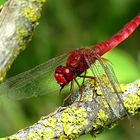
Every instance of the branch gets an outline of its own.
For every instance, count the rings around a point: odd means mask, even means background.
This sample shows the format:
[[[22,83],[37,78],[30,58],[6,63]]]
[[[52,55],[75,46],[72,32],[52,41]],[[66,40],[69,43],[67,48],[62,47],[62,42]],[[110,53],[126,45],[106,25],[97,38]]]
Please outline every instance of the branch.
[[[1,10],[0,15],[0,80],[1,82],[4,78],[11,65],[20,52],[25,49],[26,46],[29,41],[31,40],[32,36],[34,30],[38,24],[38,20],[40,17],[40,13],[42,9],[43,3],[44,5],[45,0],[8,0],[4,5]]]
[[[126,114],[124,109],[118,100],[119,99],[113,100],[116,93],[106,93],[110,96],[113,96],[109,99],[113,101],[115,105],[115,110],[111,109],[109,105],[106,101],[104,94],[98,89],[98,93],[100,93],[100,95],[92,96],[96,94],[94,93],[93,92],[95,87],[94,86],[93,81],[86,81],[86,82],[82,90],[83,91],[82,96],[80,103],[79,102],[79,99],[81,95],[74,101],[72,105],[65,107],[60,107],[53,113],[47,116],[42,117],[38,122],[24,129],[19,131],[15,134],[11,136],[3,138],[3,140],[24,139],[74,139],[84,134],[90,133],[94,135],[94,136],[100,133],[106,128],[113,128],[117,123],[119,121],[125,117],[126,117]],[[122,92],[118,94],[120,95],[127,110],[130,115],[135,115],[139,112],[140,106],[140,80],[135,81],[135,82],[127,84],[121,84]],[[80,107],[77,107],[78,102]],[[119,117],[115,115],[118,113]],[[107,89],[109,88],[108,86]]]

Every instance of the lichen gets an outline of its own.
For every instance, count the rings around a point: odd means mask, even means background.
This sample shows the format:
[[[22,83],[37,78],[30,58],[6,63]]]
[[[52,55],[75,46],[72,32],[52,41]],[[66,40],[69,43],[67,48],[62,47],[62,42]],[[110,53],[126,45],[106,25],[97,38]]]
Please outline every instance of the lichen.
[[[32,140],[36,139],[40,140],[44,140],[49,138],[50,139],[54,138],[54,131],[52,129],[46,130],[41,129],[37,129],[37,130],[32,131],[27,134],[27,139]]]
[[[23,14],[22,12],[23,16],[24,16],[29,20],[33,22],[37,21],[39,19],[40,15],[40,13],[36,11],[35,7],[31,6],[27,7],[26,6],[23,10]]]
[[[45,127],[49,127],[47,126],[54,128],[56,128],[56,123],[57,125],[58,119],[57,118],[49,117],[47,120],[42,122],[42,123]]]
[[[96,130],[101,127],[105,127],[105,123],[108,119],[109,118],[107,114],[106,114],[104,110],[100,109],[97,115],[97,117],[96,122],[92,123],[94,124],[92,125],[95,130]]]
[[[59,139],[60,140],[69,140],[69,138],[67,136],[63,135],[61,135]]]
[[[140,96],[140,90],[138,90],[137,94]]]
[[[127,91],[127,86],[128,88],[129,84],[120,84],[121,89],[123,93]]]
[[[127,94],[129,95],[124,99],[124,104],[130,114],[135,115],[137,112],[138,108],[140,108],[140,97],[135,94],[131,93]]]
[[[62,119],[63,127],[65,133],[68,138],[72,139],[73,138],[77,138],[75,137],[79,136],[80,133],[82,133],[82,129],[87,123],[86,119],[87,117],[87,113],[85,109],[86,108],[80,107],[78,108],[73,106],[72,108],[69,108],[63,111],[62,115]]]
[[[112,122],[109,126],[108,128],[110,129],[114,128],[117,124],[115,121],[114,123]]]
[[[137,93],[140,97],[140,81],[137,81],[137,84],[139,89]]]
[[[6,75],[7,69],[9,68],[6,67],[1,71],[0,76],[0,82],[3,81]]]
[[[22,138],[19,136],[9,136],[11,137],[0,138],[0,140],[20,140]]]
[[[96,90],[96,94],[100,96],[103,95],[102,91],[100,90]]]
[[[108,103],[106,102],[108,101],[103,100],[102,103],[103,106],[108,109],[109,107]]]
[[[20,52],[20,49],[22,48],[17,48],[16,52],[15,52],[13,55],[11,51],[11,53],[13,56],[12,57],[8,62],[5,67],[1,70],[0,75],[0,82],[3,81],[6,75],[8,70],[10,69],[11,65]]]

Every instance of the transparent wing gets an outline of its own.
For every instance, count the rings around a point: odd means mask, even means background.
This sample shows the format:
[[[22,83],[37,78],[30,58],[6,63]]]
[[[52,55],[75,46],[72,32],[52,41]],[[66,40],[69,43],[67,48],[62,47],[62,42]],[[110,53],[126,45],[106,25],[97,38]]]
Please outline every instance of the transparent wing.
[[[67,54],[63,54],[48,61],[35,67],[32,69],[19,74],[6,80],[2,83],[0,85],[0,95],[9,95],[7,96],[13,99],[18,100],[20,100],[21,99],[35,97],[44,95],[48,93],[50,93],[49,94],[57,91],[58,94],[60,87],[56,82],[54,76],[55,68],[59,65],[63,64],[66,62],[66,58]]]
[[[102,58],[99,56],[97,56],[98,60],[97,59],[95,63],[91,65],[89,63],[87,59],[88,66],[89,65],[90,65],[90,69],[92,73],[96,78],[98,84],[99,86],[97,87],[101,89],[98,90],[101,90],[105,99],[107,102],[107,103],[112,110],[114,114],[118,117],[120,116],[120,112],[122,105],[120,102],[120,101],[122,102],[120,97],[118,97],[118,92],[121,92],[121,89],[119,85],[118,81],[116,77],[113,69],[110,63],[108,62],[103,62]]]
[[[112,110],[113,110],[114,114],[118,117],[120,116],[120,110],[123,108],[124,109],[126,114],[130,121],[131,121],[131,119],[123,103],[123,101],[121,97],[121,94],[118,93],[122,93],[122,90],[119,83],[114,71],[110,62],[109,64],[109,61],[105,62],[103,62],[103,59],[99,56],[97,56],[99,62],[103,69],[103,71],[104,71],[109,82],[109,85],[112,87],[108,89],[113,89],[110,91],[114,91],[112,92],[114,93],[110,92],[112,94],[105,96],[108,98],[109,95],[111,98],[110,102]]]

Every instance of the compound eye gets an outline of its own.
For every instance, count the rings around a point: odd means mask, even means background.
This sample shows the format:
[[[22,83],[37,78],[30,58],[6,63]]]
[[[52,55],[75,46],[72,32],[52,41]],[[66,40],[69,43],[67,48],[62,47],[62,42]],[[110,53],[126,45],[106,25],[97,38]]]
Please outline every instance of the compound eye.
[[[70,71],[67,67],[64,72],[66,73],[64,74],[69,74],[70,72]]]
[[[66,79],[65,79],[63,74],[55,73],[55,75],[54,75],[56,80],[59,85],[65,85],[67,83]]]
[[[73,72],[68,68],[67,67],[64,71],[65,78],[67,82],[67,83],[73,80],[74,76]]]

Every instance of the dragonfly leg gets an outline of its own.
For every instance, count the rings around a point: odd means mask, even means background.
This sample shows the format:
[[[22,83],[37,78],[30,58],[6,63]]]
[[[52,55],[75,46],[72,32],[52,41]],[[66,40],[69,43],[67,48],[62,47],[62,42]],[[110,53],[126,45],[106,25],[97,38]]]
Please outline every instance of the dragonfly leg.
[[[82,98],[82,90],[81,86],[77,80],[75,79],[77,78],[74,79],[80,91],[80,98],[78,102],[77,107],[79,107],[79,104]]]
[[[59,91],[59,96],[61,99],[61,92],[63,88],[62,86]]]
[[[96,77],[95,76],[91,76],[81,75],[77,77],[81,77],[85,79],[86,78],[92,79],[96,79]]]
[[[82,85],[83,85],[85,81],[85,77],[87,72],[87,70],[85,70],[83,78]],[[80,76],[79,75],[79,77],[80,77]]]
[[[68,100],[69,101],[70,100],[73,93],[74,87],[74,81],[72,79],[71,83],[69,95],[63,100],[63,102],[62,106],[64,106],[65,102]]]

